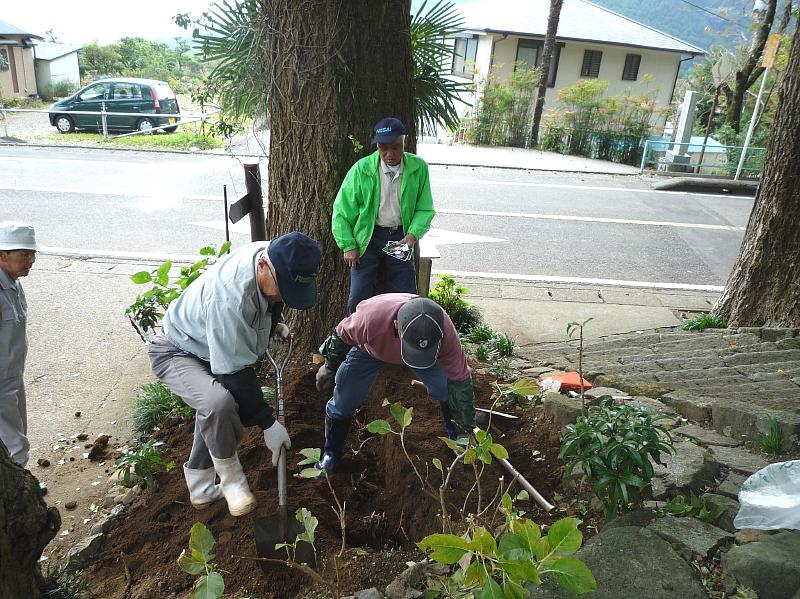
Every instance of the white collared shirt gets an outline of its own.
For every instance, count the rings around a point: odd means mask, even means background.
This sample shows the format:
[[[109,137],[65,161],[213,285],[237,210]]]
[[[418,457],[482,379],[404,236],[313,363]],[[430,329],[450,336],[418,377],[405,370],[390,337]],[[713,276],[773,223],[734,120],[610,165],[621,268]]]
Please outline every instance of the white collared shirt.
[[[376,225],[383,227],[393,227],[402,226],[402,218],[400,208],[400,197],[403,169],[403,159],[397,167],[388,167],[381,158],[379,162],[380,180],[380,202],[376,221]]]

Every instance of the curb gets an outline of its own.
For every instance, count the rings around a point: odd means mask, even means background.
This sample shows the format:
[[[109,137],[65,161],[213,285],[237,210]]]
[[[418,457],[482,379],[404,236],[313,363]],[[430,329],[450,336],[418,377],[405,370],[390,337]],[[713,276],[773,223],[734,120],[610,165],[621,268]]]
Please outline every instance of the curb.
[[[720,194],[741,195],[755,196],[759,183],[755,181],[742,181],[727,179],[697,178],[687,177],[680,177],[664,182],[655,184],[652,189],[659,190],[686,191],[704,191],[702,192],[714,191]]]

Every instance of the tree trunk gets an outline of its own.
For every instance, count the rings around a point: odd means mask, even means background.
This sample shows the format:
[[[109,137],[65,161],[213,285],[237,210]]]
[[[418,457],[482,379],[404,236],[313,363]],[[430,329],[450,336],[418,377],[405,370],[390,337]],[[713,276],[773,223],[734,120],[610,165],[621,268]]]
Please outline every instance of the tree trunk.
[[[726,122],[739,134],[742,114],[746,92],[752,87],[764,71],[763,67],[758,66],[773,24],[777,6],[777,0],[768,0],[768,5],[763,18],[758,27],[753,40],[753,46],[743,67],[735,73],[735,81],[732,90],[726,83],[722,86],[727,101]]]
[[[788,66],[780,89],[774,129],[767,145],[764,170],[738,258],[723,293],[714,309],[715,313],[728,319],[730,326],[761,326],[800,327],[800,193],[796,184],[800,179],[800,50],[800,27],[795,31]]]
[[[268,185],[268,237],[294,230],[303,232],[320,242],[323,257],[319,280],[319,303],[313,310],[288,315],[292,328],[299,331],[297,356],[316,350],[320,342],[344,315],[349,286],[349,272],[331,234],[332,205],[343,178],[354,162],[376,149],[370,144],[373,124],[387,115],[402,119],[409,130],[406,150],[415,151],[413,112],[413,71],[410,42],[410,0],[377,1],[371,0],[264,0],[268,32],[271,132]]]
[[[537,98],[534,113],[531,137],[531,145],[534,146],[538,145],[539,132],[549,77],[550,66],[552,61],[552,57],[555,47],[555,41],[563,0],[550,0],[550,9],[547,30],[543,48],[540,77]]]
[[[45,547],[55,536],[61,525],[60,515],[56,508],[46,506],[37,479],[27,470],[13,463],[5,446],[0,440],[0,598],[41,598],[39,560]]]

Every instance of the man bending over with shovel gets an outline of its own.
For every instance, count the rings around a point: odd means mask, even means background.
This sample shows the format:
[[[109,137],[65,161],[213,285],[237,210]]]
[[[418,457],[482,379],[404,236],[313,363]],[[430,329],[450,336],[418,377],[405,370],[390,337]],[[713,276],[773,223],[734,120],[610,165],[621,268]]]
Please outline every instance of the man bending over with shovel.
[[[157,334],[147,349],[154,373],[175,393],[196,411],[193,448],[183,468],[192,506],[201,509],[224,496],[232,516],[241,516],[255,509],[256,500],[250,489],[237,454],[245,426],[261,426],[275,466],[282,447],[289,448],[291,444],[286,428],[273,417],[271,408],[264,402],[260,384],[251,365],[264,353],[272,336],[289,337],[288,327],[280,321],[283,304],[299,310],[314,306],[317,299],[316,279],[320,263],[320,248],[316,242],[301,233],[292,232],[268,242],[255,242],[243,246],[219,261],[199,277],[169,307],[163,319],[163,331]]]
[[[378,372],[385,363],[408,365],[425,385],[430,396],[439,402],[442,417],[448,437],[455,439],[463,428],[463,434],[472,430],[475,425],[474,394],[470,370],[456,330],[450,318],[438,304],[431,299],[405,293],[391,293],[376,296],[359,303],[354,313],[342,320],[319,350],[326,360],[317,373],[316,382],[318,391],[333,394],[326,406],[324,455],[317,468],[332,474],[343,453],[353,414],[365,401]]]

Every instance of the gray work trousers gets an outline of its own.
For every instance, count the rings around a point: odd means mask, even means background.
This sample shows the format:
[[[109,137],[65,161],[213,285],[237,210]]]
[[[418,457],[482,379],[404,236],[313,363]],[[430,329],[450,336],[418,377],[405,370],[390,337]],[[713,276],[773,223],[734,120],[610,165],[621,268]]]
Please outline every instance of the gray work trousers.
[[[14,462],[25,467],[28,461],[30,444],[26,436],[27,432],[27,417],[25,388],[22,373],[18,376],[0,379],[0,438],[8,450]]]
[[[220,459],[230,458],[235,454],[243,436],[244,429],[238,413],[238,406],[233,396],[211,371],[209,363],[173,345],[162,333],[157,333],[147,350],[153,371],[164,384],[196,412],[193,444],[187,467],[191,469],[204,469],[214,466],[210,456]]]

